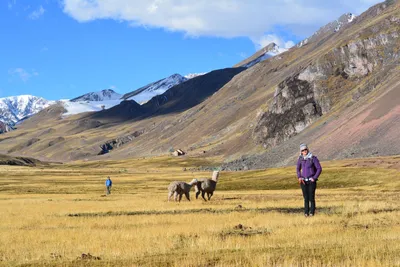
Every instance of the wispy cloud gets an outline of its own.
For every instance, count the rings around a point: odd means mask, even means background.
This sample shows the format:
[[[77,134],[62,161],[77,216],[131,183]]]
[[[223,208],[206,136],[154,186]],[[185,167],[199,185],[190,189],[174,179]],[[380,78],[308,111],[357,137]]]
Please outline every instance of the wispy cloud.
[[[28,71],[22,68],[14,68],[16,69],[11,69],[8,71],[9,75],[19,77],[23,82],[27,82],[30,78],[34,76],[38,76],[39,74],[36,70]]]
[[[8,9],[11,10],[16,4],[16,0],[9,0],[8,3]]]
[[[50,49],[46,46],[45,46],[41,48],[40,52],[46,52]]]
[[[28,18],[33,20],[37,20],[38,19],[45,13],[45,8],[44,10],[43,6],[40,6],[40,7],[29,14]]]

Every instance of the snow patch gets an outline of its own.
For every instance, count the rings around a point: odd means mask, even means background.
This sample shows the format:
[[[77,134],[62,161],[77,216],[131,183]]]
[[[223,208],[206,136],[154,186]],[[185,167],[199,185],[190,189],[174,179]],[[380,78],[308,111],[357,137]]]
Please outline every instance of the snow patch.
[[[99,101],[116,100],[120,99],[122,96],[122,95],[117,93],[111,89],[107,89],[97,92],[91,92],[70,100],[72,102],[92,101]]]
[[[50,101],[40,97],[29,95],[22,95],[18,96],[15,96],[0,98],[0,121],[1,121],[12,126],[19,122],[22,119],[33,115],[37,113],[51,105],[55,104],[55,101]]]
[[[168,77],[140,88],[134,91],[124,95],[122,98],[125,100],[133,100],[140,104],[143,104],[147,102],[155,96],[162,94],[171,88],[188,80],[189,79],[177,74]]]
[[[95,101],[79,101],[79,102],[67,100],[60,100],[59,103],[61,103],[67,111],[63,115],[63,116],[67,116],[88,112],[96,112],[100,111],[104,109],[108,109],[120,104],[121,100],[117,100]]]
[[[351,13],[349,13],[348,16],[349,16],[348,19],[348,23],[350,23],[354,21],[354,20],[357,16]]]
[[[205,73],[196,73],[188,74],[184,76],[186,79],[190,79],[200,76],[204,75],[208,72],[203,72]]]
[[[272,43],[267,46],[262,49],[264,49],[263,54],[262,54],[257,58],[251,61],[246,64],[239,66],[242,67],[249,68],[257,64],[258,63],[263,61],[269,58],[274,57],[284,52],[288,51],[288,49],[279,47],[279,46],[273,43]]]

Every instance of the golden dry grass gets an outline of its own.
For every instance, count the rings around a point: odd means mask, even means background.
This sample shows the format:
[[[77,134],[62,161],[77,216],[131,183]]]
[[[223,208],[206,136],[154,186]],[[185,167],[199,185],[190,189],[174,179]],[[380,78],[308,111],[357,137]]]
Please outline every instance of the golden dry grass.
[[[317,215],[313,218],[304,218],[302,214],[302,197],[295,178],[293,167],[260,171],[238,172],[234,173],[222,172],[216,194],[210,202],[194,199],[193,190],[191,203],[185,200],[178,204],[166,201],[168,183],[175,179],[188,181],[195,177],[211,176],[208,172],[183,172],[182,168],[212,165],[211,163],[192,159],[157,158],[125,161],[80,163],[71,165],[56,165],[38,168],[1,166],[0,183],[0,265],[5,266],[393,266],[400,265],[400,171],[395,168],[400,162],[400,157],[372,160],[354,160],[323,163],[324,169],[317,190]],[[115,183],[111,196],[103,197],[105,175],[110,175]],[[84,260],[80,258],[82,253],[89,253],[101,259]],[[245,229],[234,228],[239,224],[244,225]]]

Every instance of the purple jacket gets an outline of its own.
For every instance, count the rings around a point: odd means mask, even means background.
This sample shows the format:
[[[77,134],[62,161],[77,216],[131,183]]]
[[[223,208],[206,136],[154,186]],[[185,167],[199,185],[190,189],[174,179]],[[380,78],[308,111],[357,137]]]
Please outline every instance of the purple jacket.
[[[320,175],[322,171],[322,168],[318,159],[316,156],[312,156],[312,159],[308,159],[304,160],[305,159],[301,156],[300,156],[297,163],[297,177],[306,178],[312,178],[316,181]]]

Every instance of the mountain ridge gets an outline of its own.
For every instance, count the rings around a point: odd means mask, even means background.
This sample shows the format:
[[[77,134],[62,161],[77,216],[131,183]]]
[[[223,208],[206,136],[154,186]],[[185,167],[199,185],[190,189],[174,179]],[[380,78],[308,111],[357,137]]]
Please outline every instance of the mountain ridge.
[[[74,98],[68,101],[74,102],[91,101],[101,101],[112,100],[116,100],[120,99],[122,95],[115,92],[114,90],[110,89],[105,89],[98,92],[93,92],[87,93],[78,97]]]
[[[120,99],[129,100],[134,100],[138,103],[144,103],[150,100],[154,96],[163,94],[164,92],[173,87],[190,79],[184,77],[179,74],[174,74],[170,76],[165,78],[164,78],[152,83],[148,84],[133,91],[125,94]]]

